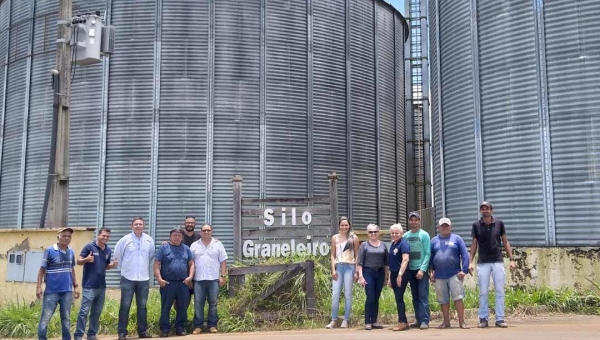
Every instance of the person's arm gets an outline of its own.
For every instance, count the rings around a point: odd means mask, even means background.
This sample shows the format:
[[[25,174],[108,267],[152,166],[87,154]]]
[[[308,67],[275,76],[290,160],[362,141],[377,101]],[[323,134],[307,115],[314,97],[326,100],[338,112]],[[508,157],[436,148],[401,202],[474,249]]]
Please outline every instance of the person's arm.
[[[161,288],[165,287],[169,282],[163,279],[160,272],[161,265],[161,261],[157,260],[155,260],[153,266],[153,271],[155,276],[158,283]]]
[[[501,229],[502,239],[503,245],[506,251],[510,261],[510,269],[511,271],[516,269],[516,264],[513,257],[512,250],[505,231],[504,223],[502,221],[501,225]]]
[[[331,239],[331,245],[330,258],[331,272],[332,278],[334,281],[338,279],[337,274],[335,266],[335,259],[337,255],[336,252],[337,252],[336,241],[336,237],[334,234]]]
[[[359,284],[364,287],[366,284],[366,282],[363,275],[363,264],[364,266],[363,259],[365,255],[366,249],[366,248],[361,245],[359,249],[359,255],[357,261],[357,270],[359,278]]]
[[[40,267],[37,278],[36,295],[37,298],[40,299],[42,298],[42,288],[41,286],[46,273],[46,268],[44,267]]]
[[[86,245],[82,250],[76,262],[78,266],[79,265],[83,265],[86,263],[90,263],[94,262],[94,259],[92,250]]]
[[[433,238],[435,239],[431,241],[430,249],[431,257],[430,255],[429,268],[429,276],[431,281],[434,281],[435,277],[435,265],[433,260],[435,257],[436,253],[435,248],[436,238]]]
[[[470,254],[468,253],[466,245],[464,241],[460,236],[458,241],[460,249],[460,253],[462,265],[462,272],[465,274],[469,273],[470,258]]]
[[[430,263],[431,253],[431,240],[428,234],[424,233],[421,236],[421,240],[423,247],[424,251],[424,255],[420,270],[426,273],[428,269]]]
[[[219,285],[224,287],[226,280],[225,280],[227,272],[226,265],[226,261],[222,261],[220,264],[220,272]]]
[[[384,244],[383,243],[385,251],[384,254],[385,254],[384,261],[384,282],[389,283],[390,279],[389,262],[389,255],[390,253],[386,245]]]
[[[354,234],[353,235],[353,245],[354,249],[355,263],[358,263],[358,258],[359,250],[360,246],[358,237]],[[355,270],[354,278],[355,282],[358,281],[359,277],[359,274],[357,270]]]
[[[73,251],[71,249],[71,260],[72,265],[71,267],[72,279],[74,294],[74,298],[77,299],[80,297],[80,293],[78,288],[79,286],[77,283],[77,281],[75,269],[75,256]]]
[[[118,266],[118,259],[114,258],[116,259],[112,260],[112,254],[113,253],[109,254],[109,259],[108,257],[107,262],[106,269],[109,270],[115,268]]]
[[[115,260],[116,263],[117,261],[120,265],[121,264],[123,263],[123,259],[125,243],[124,238],[121,238],[117,243],[115,246],[114,256]]]
[[[473,224],[471,233],[472,241],[469,251],[469,263],[468,270],[471,275],[473,275],[474,267],[474,263],[475,255],[477,251],[478,247],[477,222]]]

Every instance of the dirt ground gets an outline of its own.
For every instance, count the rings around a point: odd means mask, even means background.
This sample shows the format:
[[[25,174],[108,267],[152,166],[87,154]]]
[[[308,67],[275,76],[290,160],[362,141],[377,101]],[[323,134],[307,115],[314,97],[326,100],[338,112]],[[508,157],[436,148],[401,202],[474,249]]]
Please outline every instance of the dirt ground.
[[[401,332],[393,332],[388,329],[367,331],[363,329],[356,328],[344,330],[340,329],[328,330],[324,329],[295,331],[262,332],[227,334],[211,334],[189,335],[183,338],[177,337],[169,337],[182,340],[203,339],[212,338],[222,340],[246,339],[251,340],[267,339],[304,340],[329,340],[336,338],[347,340],[363,340],[367,337],[380,340],[401,338],[408,339],[430,339],[457,340],[474,339],[497,340],[518,340],[522,339],[531,340],[578,339],[576,340],[600,339],[600,316],[577,316],[549,316],[529,317],[518,319],[507,319],[510,328],[504,329],[493,327],[485,329],[476,329],[476,320],[470,320],[470,324],[473,328],[465,330],[458,328],[455,322],[450,329],[439,330],[434,328],[440,321],[434,319],[429,330],[413,330]],[[116,337],[102,337],[103,340],[116,340]]]

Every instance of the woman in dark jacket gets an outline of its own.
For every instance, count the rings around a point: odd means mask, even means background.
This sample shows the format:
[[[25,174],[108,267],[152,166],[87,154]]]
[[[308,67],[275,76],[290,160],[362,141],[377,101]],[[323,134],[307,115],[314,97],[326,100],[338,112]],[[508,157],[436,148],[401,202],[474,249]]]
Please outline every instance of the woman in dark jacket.
[[[408,278],[406,271],[409,261],[409,256],[410,248],[408,243],[402,239],[403,230],[401,224],[395,224],[390,227],[390,233],[392,241],[389,253],[389,268],[391,275],[388,285],[393,289],[398,312],[398,322],[397,326],[393,328],[393,331],[401,331],[408,330],[409,326],[405,311],[404,295],[408,282]]]

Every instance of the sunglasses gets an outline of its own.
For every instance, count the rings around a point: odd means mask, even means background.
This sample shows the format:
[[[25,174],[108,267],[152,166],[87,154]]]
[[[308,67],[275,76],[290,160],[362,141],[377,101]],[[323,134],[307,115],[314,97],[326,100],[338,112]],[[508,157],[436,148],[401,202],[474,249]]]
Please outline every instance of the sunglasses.
[[[368,231],[369,234],[376,234],[380,231]]]
[[[204,229],[200,231],[203,231],[201,232],[208,233],[212,231],[213,230]]]

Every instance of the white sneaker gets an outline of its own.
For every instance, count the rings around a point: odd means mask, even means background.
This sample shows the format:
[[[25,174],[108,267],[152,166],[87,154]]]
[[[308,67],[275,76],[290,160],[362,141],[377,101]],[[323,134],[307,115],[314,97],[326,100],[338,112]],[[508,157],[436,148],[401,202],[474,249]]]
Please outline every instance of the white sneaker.
[[[343,320],[341,324],[340,328],[348,328],[348,322],[347,320]]]
[[[331,321],[328,325],[327,324],[325,328],[328,329],[332,329],[336,327],[336,321],[335,320]]]

